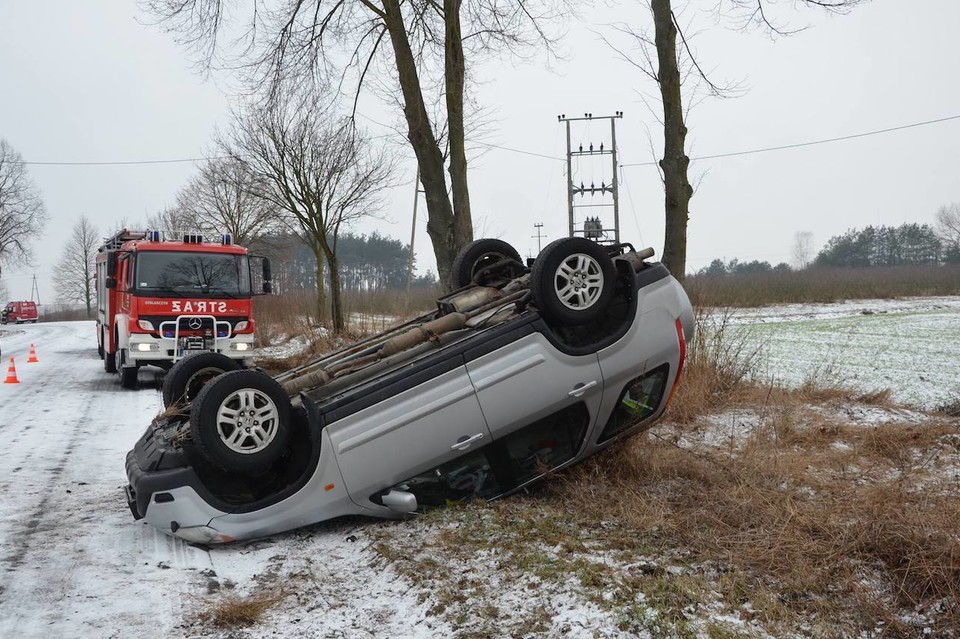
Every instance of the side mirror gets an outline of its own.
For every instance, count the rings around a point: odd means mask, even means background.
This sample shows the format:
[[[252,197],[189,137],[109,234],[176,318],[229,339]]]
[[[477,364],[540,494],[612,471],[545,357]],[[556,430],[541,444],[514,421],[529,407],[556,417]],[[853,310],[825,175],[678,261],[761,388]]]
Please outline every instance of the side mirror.
[[[116,288],[117,284],[117,281],[115,277],[107,277],[105,281],[105,285],[107,289],[111,289]]]
[[[107,270],[106,273],[109,278],[114,278],[114,288],[116,284],[115,279],[117,268],[117,254],[111,251],[107,255],[106,266]],[[108,285],[108,288],[112,288],[112,287]]]
[[[416,496],[411,493],[395,490],[391,490],[381,498],[384,506],[397,513],[404,514],[412,513],[416,510],[418,505]]]
[[[261,292],[253,294],[269,294],[273,292],[272,283],[272,272],[270,259],[264,256],[258,255],[251,255],[250,258],[251,262],[258,260],[261,262]],[[254,277],[252,282],[256,283],[256,278]],[[251,264],[252,270],[255,265]]]

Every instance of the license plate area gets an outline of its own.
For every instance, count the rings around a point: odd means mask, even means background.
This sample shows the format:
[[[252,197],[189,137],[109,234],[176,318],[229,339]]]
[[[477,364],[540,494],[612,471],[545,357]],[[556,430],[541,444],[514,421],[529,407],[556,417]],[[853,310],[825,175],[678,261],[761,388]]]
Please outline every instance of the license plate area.
[[[203,336],[187,336],[180,338],[180,344],[179,346],[181,351],[189,351],[208,350]]]

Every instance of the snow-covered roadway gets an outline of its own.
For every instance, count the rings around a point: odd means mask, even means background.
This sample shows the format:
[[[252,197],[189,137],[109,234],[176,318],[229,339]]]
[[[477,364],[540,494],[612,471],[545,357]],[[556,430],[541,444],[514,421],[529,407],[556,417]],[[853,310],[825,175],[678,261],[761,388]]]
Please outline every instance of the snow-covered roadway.
[[[140,372],[141,390],[122,391],[115,376],[106,374],[97,355],[94,328],[90,321],[5,327],[0,335],[4,378],[12,356],[20,383],[0,385],[0,637],[102,636],[158,636],[158,621],[178,618],[178,594],[195,588],[181,571],[212,568],[209,554],[133,523],[120,492],[125,482],[123,456],[161,405],[155,378],[148,368]],[[30,343],[34,343],[40,362],[27,364]],[[159,563],[171,569],[156,570]]]

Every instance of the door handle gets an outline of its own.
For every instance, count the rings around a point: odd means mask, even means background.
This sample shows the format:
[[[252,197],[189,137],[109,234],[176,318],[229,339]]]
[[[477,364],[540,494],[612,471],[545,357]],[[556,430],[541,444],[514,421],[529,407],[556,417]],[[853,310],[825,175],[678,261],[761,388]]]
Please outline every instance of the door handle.
[[[578,398],[585,394],[587,390],[597,385],[598,382],[595,380],[585,383],[580,383],[572,390],[568,392],[568,396]]]
[[[451,446],[451,450],[465,450],[471,446],[475,442],[480,440],[484,437],[484,433],[478,433],[472,436],[462,436],[456,443]]]

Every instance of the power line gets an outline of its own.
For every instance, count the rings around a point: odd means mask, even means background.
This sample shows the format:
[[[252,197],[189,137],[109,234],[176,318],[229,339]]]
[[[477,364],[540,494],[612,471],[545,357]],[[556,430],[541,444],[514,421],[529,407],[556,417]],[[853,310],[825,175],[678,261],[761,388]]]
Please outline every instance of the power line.
[[[942,118],[881,129],[860,133],[813,141],[803,142],[734,152],[730,152],[690,158],[692,160],[704,160],[739,156],[781,150],[805,147],[865,137],[917,127],[940,123],[952,120],[960,119],[960,114]],[[657,164],[652,161],[643,163],[622,164],[623,167],[642,166],[651,166]]]
[[[812,146],[860,138],[945,122],[960,119],[960,115],[946,117],[854,134],[818,140],[732,152],[728,152],[689,158],[693,160],[705,160],[739,156]],[[142,160],[106,161],[20,161],[18,164],[36,166],[117,166],[169,164],[229,159],[229,156],[207,156],[187,158]],[[516,153],[560,161],[565,159],[549,155],[478,141],[472,143]],[[620,167],[655,166],[656,161],[637,163],[621,163]],[[382,126],[387,126],[365,116],[369,120]]]
[[[19,164],[26,165],[49,166],[107,166],[140,165],[167,164],[229,159],[229,156],[211,156],[209,157],[181,158],[177,159],[140,160],[118,161],[78,161],[74,162],[66,161],[20,161]]]

